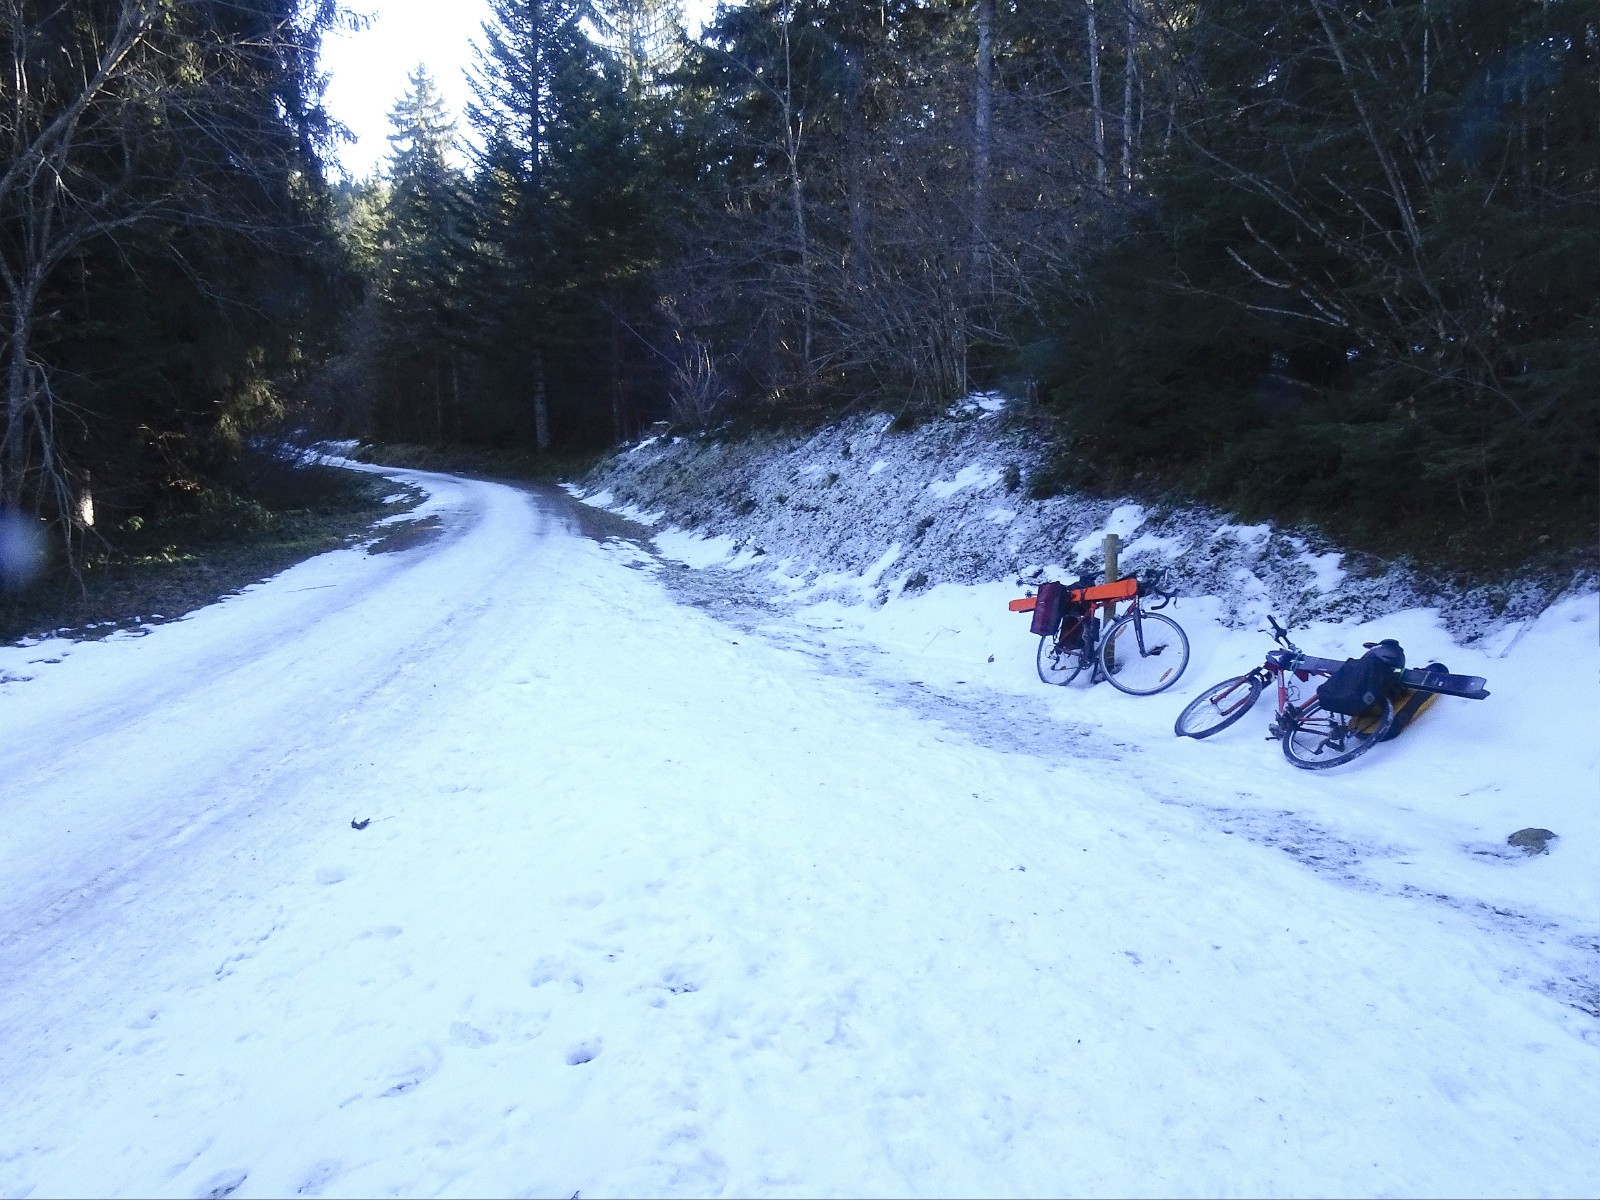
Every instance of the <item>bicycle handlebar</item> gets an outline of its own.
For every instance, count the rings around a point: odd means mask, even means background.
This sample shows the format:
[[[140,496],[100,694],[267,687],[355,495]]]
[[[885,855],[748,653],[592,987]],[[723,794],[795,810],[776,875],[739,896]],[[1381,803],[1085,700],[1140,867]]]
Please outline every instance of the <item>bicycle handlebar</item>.
[[[1159,611],[1175,601],[1175,594],[1167,588],[1167,572],[1163,571],[1147,581],[1141,580],[1139,584],[1139,596],[1144,597],[1148,596],[1156,598],[1154,602],[1144,605],[1147,611]]]
[[[1303,652],[1289,638],[1287,629],[1282,626],[1273,615],[1269,614],[1269,620],[1275,640],[1279,642],[1286,648],[1298,654]]]
[[[1138,593],[1140,597],[1156,597],[1155,601],[1144,606],[1147,611],[1157,611],[1168,606],[1176,599],[1175,594],[1166,588],[1167,572],[1162,572],[1148,582],[1139,582]],[[1063,585],[1072,590],[1080,590],[1095,587],[1102,573],[1096,568],[1092,566],[1078,573],[1075,581]],[[1044,580],[1041,574],[1031,578],[1019,576],[1015,581],[1018,586],[1036,587]],[[1128,578],[1138,579],[1137,574]]]

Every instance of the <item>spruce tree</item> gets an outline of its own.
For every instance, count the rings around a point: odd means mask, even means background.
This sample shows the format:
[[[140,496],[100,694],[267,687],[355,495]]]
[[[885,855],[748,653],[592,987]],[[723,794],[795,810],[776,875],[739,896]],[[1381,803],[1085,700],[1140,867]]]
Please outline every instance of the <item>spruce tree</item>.
[[[534,443],[547,449],[559,434],[566,440],[591,438],[599,428],[622,437],[626,421],[620,393],[619,306],[637,308],[637,265],[648,256],[660,217],[644,182],[659,168],[644,135],[643,105],[660,101],[627,94],[627,72],[616,54],[590,37],[588,28],[602,23],[587,0],[495,0],[480,51],[470,116],[483,141],[475,188],[477,263],[473,274],[479,337],[491,362],[497,358],[499,378],[526,396]]]
[[[459,283],[466,243],[465,180],[450,160],[456,137],[454,122],[428,71],[420,65],[409,77],[409,88],[390,111],[392,152],[386,168],[390,196],[378,264],[378,282],[384,310],[383,337],[394,369],[390,397],[380,409],[395,434],[442,439],[457,417],[454,408],[463,336]]]
[[[479,223],[479,237],[490,245],[501,268],[517,276],[531,326],[521,347],[534,444],[543,451],[552,445],[547,361],[550,337],[546,281],[552,212],[543,178],[553,79],[574,59],[587,59],[591,49],[583,27],[593,11],[587,0],[492,0],[473,80],[475,100],[469,107],[469,118],[488,147],[493,147],[501,183],[509,189],[502,202]]]

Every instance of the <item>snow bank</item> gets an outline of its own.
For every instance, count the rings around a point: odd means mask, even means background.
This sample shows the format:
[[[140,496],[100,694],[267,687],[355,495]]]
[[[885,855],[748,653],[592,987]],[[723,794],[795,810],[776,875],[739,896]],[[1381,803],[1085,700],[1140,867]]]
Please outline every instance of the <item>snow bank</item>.
[[[1556,582],[1526,578],[1462,592],[1427,578],[1407,564],[1344,552],[1314,535],[1264,524],[1243,526],[1204,506],[1150,506],[1072,494],[1034,501],[1026,485],[1040,464],[1033,436],[1018,423],[1009,423],[999,398],[978,395],[953,407],[949,417],[908,432],[891,432],[892,418],[882,413],[859,416],[806,437],[769,435],[729,441],[714,437],[650,439],[604,462],[573,491],[589,502],[670,529],[732,539],[724,558],[740,550],[812,585],[831,579],[841,597],[884,603],[893,595],[943,583],[974,584],[1008,579],[1042,569],[1059,575],[1098,555],[1106,532],[1122,535],[1125,571],[1166,570],[1182,595],[1220,597],[1221,618],[1232,629],[1259,625],[1269,611],[1289,620],[1366,619],[1405,609],[1432,608],[1457,640],[1469,643],[1535,617],[1562,596],[1592,592],[1595,578]],[[860,581],[891,545],[900,546],[894,569],[864,590],[843,581]],[[687,553],[685,540],[674,537],[672,554]]]

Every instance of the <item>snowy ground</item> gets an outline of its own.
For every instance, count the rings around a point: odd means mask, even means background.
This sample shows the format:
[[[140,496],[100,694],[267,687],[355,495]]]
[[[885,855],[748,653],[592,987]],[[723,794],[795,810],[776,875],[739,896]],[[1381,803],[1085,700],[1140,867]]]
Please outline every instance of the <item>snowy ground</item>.
[[[391,473],[426,490],[442,533],[396,553],[333,552],[149,636],[0,649],[0,803],[8,833],[0,843],[0,1195],[42,1195],[1596,1194],[1600,1097],[1597,623],[1593,596],[1565,600],[1491,646],[1452,647],[1435,613],[1410,611],[1381,624],[1412,650],[1491,677],[1492,700],[1442,702],[1403,738],[1337,773],[1296,773],[1259,734],[1264,712],[1206,744],[1172,740],[1170,720],[1193,686],[1238,670],[1265,647],[1223,601],[1186,601],[1177,611],[1197,649],[1180,695],[1145,699],[1032,683],[1032,646],[1002,584],[939,585],[877,605],[841,603],[847,584],[870,593],[888,567],[770,606],[771,571],[681,568],[558,498],[418,472]],[[1548,857],[1505,857],[1504,835],[1527,824],[1562,835]],[[661,541],[680,560],[736,562],[740,550],[681,533]],[[1362,626],[1326,623],[1301,641],[1331,655],[1360,641]]]

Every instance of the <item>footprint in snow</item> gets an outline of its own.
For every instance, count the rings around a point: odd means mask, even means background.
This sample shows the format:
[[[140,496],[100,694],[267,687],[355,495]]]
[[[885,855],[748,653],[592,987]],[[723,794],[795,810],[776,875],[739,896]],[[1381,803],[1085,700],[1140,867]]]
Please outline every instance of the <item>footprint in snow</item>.
[[[428,1045],[420,1048],[412,1065],[394,1073],[395,1082],[380,1093],[380,1097],[396,1097],[404,1095],[412,1091],[435,1074],[441,1065],[441,1054],[435,1046]]]
[[[557,981],[564,980],[570,983],[575,992],[582,992],[584,988],[583,979],[558,958],[542,958],[534,964],[529,977],[529,985],[535,989]]]
[[[578,1044],[567,1053],[565,1060],[569,1066],[577,1066],[591,1062],[600,1054],[602,1047],[602,1041],[598,1037]]]
[[[660,986],[673,995],[680,995],[697,992],[700,986],[681,971],[673,970],[666,973]]]
[[[341,1172],[342,1164],[336,1160],[323,1160],[314,1165],[308,1173],[304,1181],[296,1190],[297,1195],[315,1196],[320,1194],[327,1184]]]
[[[340,867],[329,866],[318,868],[315,873],[316,880],[319,884],[328,885],[339,883],[347,877],[346,871]]]
[[[493,1043],[498,1040],[497,1035],[460,1021],[450,1024],[450,1037],[453,1042],[467,1047],[479,1047]]]
[[[702,1148],[690,1161],[674,1165],[668,1180],[673,1190],[705,1195],[719,1195],[727,1188],[728,1170],[725,1160],[709,1150]]]
[[[197,1194],[205,1200],[219,1200],[234,1193],[245,1182],[249,1171],[241,1169],[232,1169],[218,1174]]]

